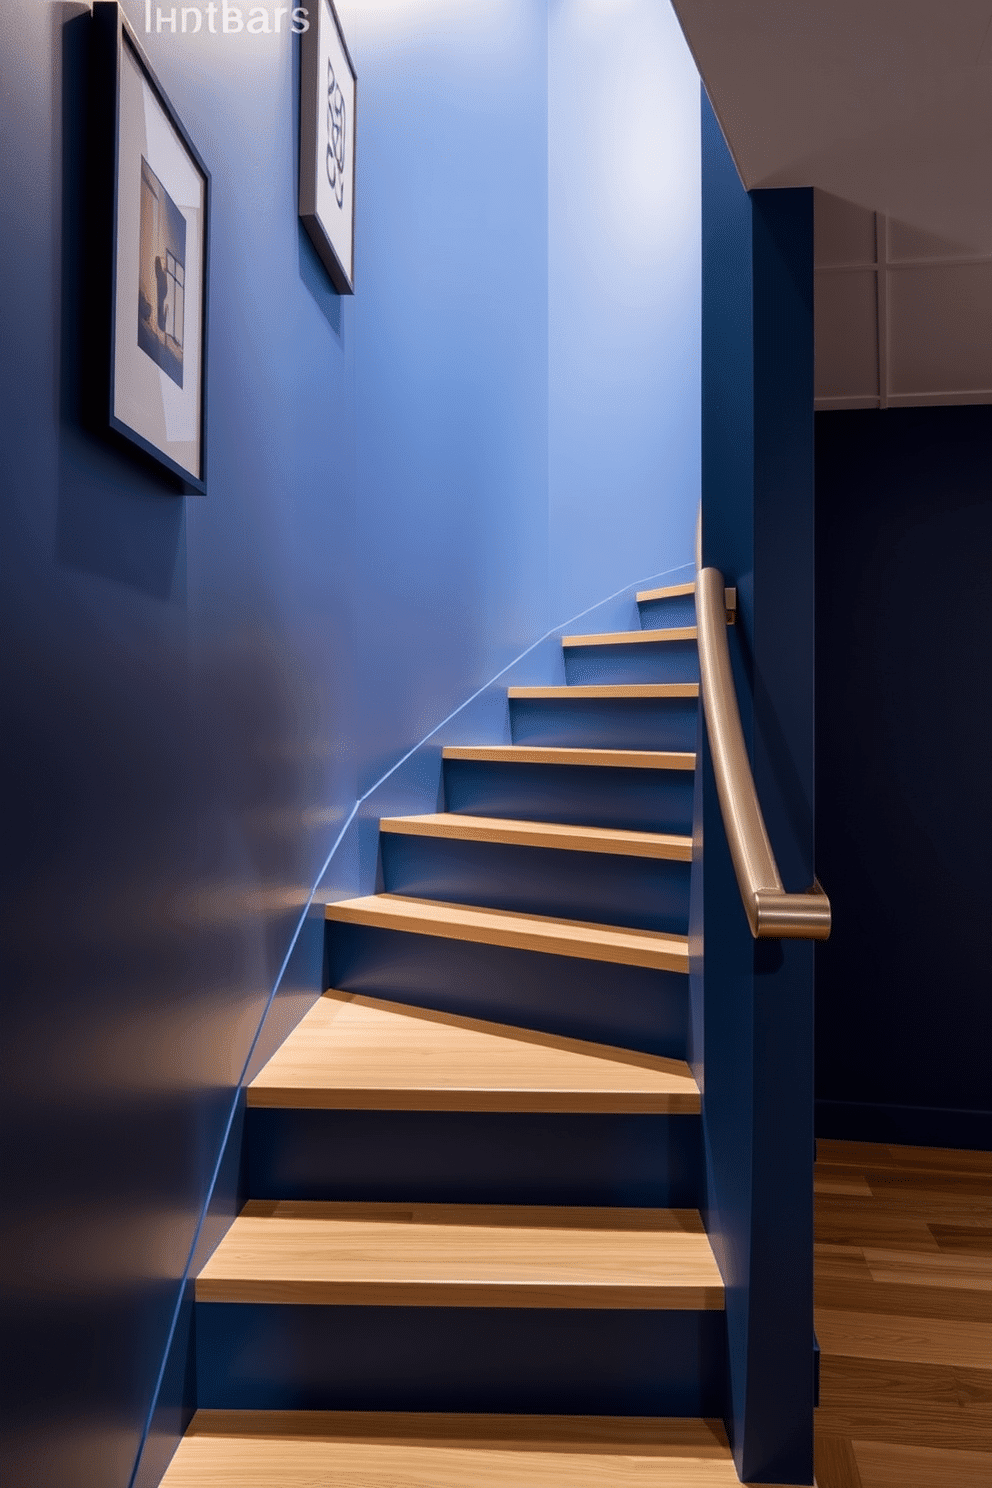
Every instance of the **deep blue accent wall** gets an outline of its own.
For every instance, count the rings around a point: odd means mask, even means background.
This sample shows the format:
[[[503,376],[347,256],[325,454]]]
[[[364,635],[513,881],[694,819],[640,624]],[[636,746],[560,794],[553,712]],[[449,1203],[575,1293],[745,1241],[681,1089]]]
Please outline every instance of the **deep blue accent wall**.
[[[2,264],[0,276],[0,508],[4,817],[3,1026],[4,1358],[9,1361],[4,1476],[12,1485],[125,1487],[131,1478],[195,1236],[253,1038],[323,864],[362,787],[547,625],[547,17],[543,0],[446,8],[444,28],[422,24],[431,7],[385,7],[378,25],[357,5],[340,5],[359,73],[357,297],[341,301],[330,289],[296,216],[297,51],[288,36],[142,35],[162,83],[213,173],[207,496],[193,500],[82,429],[77,405],[88,352],[78,335],[87,204],[82,184],[83,6],[7,0],[0,11]],[[282,1013],[320,988],[320,961],[306,953],[287,970]],[[181,1425],[183,1369],[165,1380],[163,1442]],[[206,1236],[236,1198],[237,1174],[223,1171]],[[507,213],[505,160],[512,159],[516,210]],[[143,35],[143,5],[129,0],[128,17]]]
[[[745,192],[705,92],[702,103],[703,216],[702,521],[703,564],[717,567],[738,591],[739,613],[729,639],[739,706],[760,801],[786,888],[808,888],[813,864],[813,465],[812,192],[804,190]],[[702,788],[697,799],[693,877],[693,1064],[703,1077],[708,1224],[726,1284],[730,1379],[729,1425],[738,1473],[749,1481],[809,1483],[812,1479],[812,1079],[813,957],[808,943],[752,941],[727,847],[707,740],[701,736]],[[699,945],[703,951],[704,997],[699,984]]]
[[[826,1137],[992,1149],[992,911],[992,875],[988,847],[992,808],[992,701],[988,642],[992,597],[992,408],[960,406],[821,413],[816,420],[817,540],[817,831],[819,864],[835,908],[835,935],[817,951],[817,1131]]]

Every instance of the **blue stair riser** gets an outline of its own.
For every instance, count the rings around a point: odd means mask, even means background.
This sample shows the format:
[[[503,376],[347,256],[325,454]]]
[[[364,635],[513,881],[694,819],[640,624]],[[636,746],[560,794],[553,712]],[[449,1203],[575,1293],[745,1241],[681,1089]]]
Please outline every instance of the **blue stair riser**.
[[[688,922],[690,865],[684,862],[536,848],[514,845],[386,833],[380,835],[382,882],[387,892],[515,911],[685,934]]]
[[[640,602],[637,607],[640,619],[640,627],[646,630],[660,628],[690,627],[696,624],[695,598],[692,594],[658,600]]]
[[[713,1312],[371,1307],[197,1303],[195,1323],[198,1407],[221,1409],[354,1409],[713,1416],[723,1412],[726,1358],[724,1313]]]
[[[249,1197],[265,1199],[534,1204],[701,1208],[701,1119],[695,1116],[462,1112],[305,1110],[249,1107],[246,1118],[247,1181]]]
[[[446,760],[443,767],[444,808],[452,812],[660,832],[692,834],[693,771],[614,768],[588,766],[476,762],[469,760]]]
[[[692,751],[695,747],[697,727],[697,699],[584,699],[576,697],[567,700],[549,699],[510,699],[511,736],[514,743],[576,747],[639,749],[666,751]]]
[[[687,1056],[688,977],[684,974],[473,943],[373,927],[329,922],[327,945],[328,985],[340,989],[678,1058]]]
[[[569,685],[668,682],[699,682],[698,645],[693,641],[644,642],[568,647],[563,648],[566,680]]]

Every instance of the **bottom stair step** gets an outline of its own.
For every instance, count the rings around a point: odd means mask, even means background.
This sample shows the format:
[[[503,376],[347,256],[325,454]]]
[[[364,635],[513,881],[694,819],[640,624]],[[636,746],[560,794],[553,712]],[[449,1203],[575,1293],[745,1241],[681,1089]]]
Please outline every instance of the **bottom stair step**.
[[[161,1484],[163,1488],[313,1488],[317,1485],[345,1484],[352,1488],[580,1488],[736,1488],[738,1481],[722,1423],[716,1420],[641,1417],[452,1415],[409,1413],[200,1411],[196,1414]]]

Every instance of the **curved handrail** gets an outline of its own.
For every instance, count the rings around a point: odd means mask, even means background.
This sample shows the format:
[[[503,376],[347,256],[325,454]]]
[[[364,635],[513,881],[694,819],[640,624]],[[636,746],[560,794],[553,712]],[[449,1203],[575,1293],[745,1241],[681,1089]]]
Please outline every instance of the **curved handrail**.
[[[753,937],[827,939],[831,928],[831,903],[816,880],[806,893],[788,893],[783,887],[759,805],[742,730],[729,658],[724,577],[713,567],[696,572],[696,611],[702,699],[722,816],[738,882]]]

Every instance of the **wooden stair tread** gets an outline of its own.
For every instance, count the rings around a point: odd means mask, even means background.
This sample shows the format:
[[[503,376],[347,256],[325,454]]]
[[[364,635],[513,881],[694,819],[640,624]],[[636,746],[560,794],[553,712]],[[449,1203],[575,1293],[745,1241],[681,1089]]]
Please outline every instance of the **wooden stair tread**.
[[[695,769],[696,757],[694,752],[663,751],[518,745],[499,745],[449,746],[442,749],[442,759],[500,763],[540,764],[691,771]]]
[[[635,601],[639,604],[654,601],[687,596],[696,594],[696,587],[695,582],[690,582],[662,587],[637,592]],[[725,602],[728,614],[735,613],[737,605],[737,591],[735,586],[726,586],[725,591]]]
[[[247,1088],[249,1106],[302,1108],[699,1114],[700,1094],[687,1063],[676,1060],[331,990],[321,997]]]
[[[697,1210],[253,1200],[245,1206],[195,1281],[197,1301],[372,1306],[435,1306],[719,1310],[725,1305],[723,1283]]]
[[[197,1411],[162,1481],[162,1488],[314,1488],[314,1484],[347,1484],[349,1488],[564,1488],[740,1488],[722,1421],[688,1418],[564,1417],[418,1413],[236,1411]]]
[[[554,686],[511,686],[506,690],[509,700],[597,700],[620,699],[634,700],[681,699],[696,699],[699,695],[699,684],[695,682],[636,684],[585,684]]]
[[[655,588],[637,592],[635,601],[639,603],[670,598],[682,597],[695,594],[696,586],[694,581]]]
[[[635,630],[594,634],[562,636],[562,647],[582,647],[639,644],[658,644],[695,641],[697,637],[697,628],[693,626],[658,629]]]
[[[577,958],[688,973],[688,937],[661,932],[626,928],[386,894],[329,902],[324,909],[327,920],[365,925],[451,939]]]
[[[381,818],[380,830],[387,833],[457,839],[687,862],[691,861],[692,841],[690,836],[534,821],[441,812],[429,814]]]

